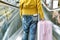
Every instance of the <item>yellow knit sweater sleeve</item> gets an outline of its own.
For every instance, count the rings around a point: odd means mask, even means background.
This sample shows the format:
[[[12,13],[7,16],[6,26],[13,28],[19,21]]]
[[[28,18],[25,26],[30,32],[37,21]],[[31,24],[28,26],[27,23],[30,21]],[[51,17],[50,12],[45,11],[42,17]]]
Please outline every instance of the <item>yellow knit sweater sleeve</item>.
[[[20,0],[20,17],[22,17],[22,12],[23,0]]]
[[[39,15],[41,19],[44,19],[44,15],[42,7],[41,0],[37,0],[37,7]]]

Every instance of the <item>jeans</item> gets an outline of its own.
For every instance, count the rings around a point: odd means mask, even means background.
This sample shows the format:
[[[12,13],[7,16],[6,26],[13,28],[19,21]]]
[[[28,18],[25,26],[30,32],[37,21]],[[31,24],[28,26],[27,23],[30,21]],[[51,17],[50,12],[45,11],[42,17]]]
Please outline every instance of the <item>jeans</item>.
[[[36,36],[37,25],[38,17],[39,16],[30,16],[24,15],[22,18],[22,23],[23,31],[23,35],[22,40],[35,40]]]

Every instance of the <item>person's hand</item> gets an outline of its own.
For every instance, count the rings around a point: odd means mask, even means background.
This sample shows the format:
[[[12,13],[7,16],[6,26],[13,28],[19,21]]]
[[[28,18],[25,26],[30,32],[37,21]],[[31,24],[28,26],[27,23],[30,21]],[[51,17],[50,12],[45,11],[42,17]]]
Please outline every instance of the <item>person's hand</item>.
[[[40,20],[44,21],[46,19],[43,18]]]

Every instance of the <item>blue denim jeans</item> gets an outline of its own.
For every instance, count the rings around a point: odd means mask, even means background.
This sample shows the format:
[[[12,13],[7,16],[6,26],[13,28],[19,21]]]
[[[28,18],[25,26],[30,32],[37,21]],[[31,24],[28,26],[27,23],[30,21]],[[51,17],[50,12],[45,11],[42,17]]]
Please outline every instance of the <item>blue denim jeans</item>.
[[[23,35],[22,40],[35,40],[37,27],[38,16],[30,16],[24,15],[22,19],[22,23],[23,31]]]

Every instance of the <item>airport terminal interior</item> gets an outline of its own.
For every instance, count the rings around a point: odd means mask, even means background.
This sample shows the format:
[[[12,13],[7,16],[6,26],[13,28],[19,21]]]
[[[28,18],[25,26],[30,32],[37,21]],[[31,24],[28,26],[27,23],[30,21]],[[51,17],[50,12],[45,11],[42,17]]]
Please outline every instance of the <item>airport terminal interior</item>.
[[[0,40],[22,40],[22,33],[23,33],[23,29],[22,28],[21,18],[20,18],[20,9],[19,8],[21,7],[19,6],[20,5],[19,2],[20,0],[0,0]],[[60,40],[60,0],[41,0],[42,6],[44,12],[44,16],[46,20],[50,20],[53,23],[53,27],[52,27],[53,40]],[[57,15],[59,14],[59,16],[56,16]],[[54,17],[55,15],[56,17]],[[53,18],[54,17],[54,18]]]

